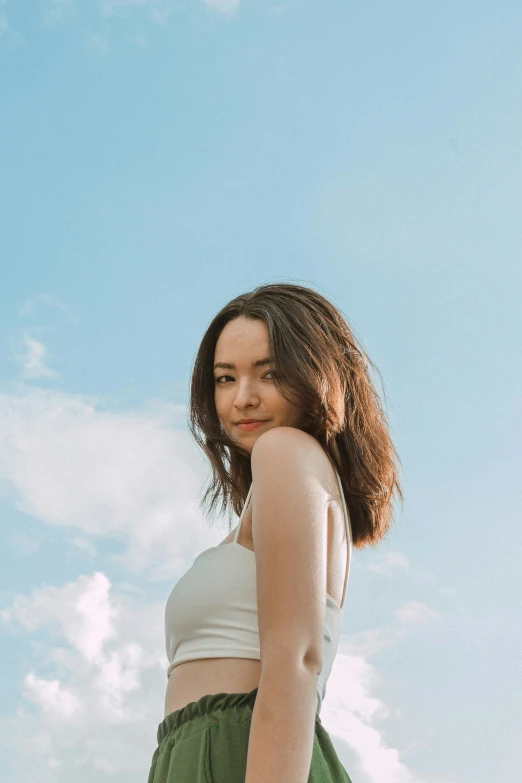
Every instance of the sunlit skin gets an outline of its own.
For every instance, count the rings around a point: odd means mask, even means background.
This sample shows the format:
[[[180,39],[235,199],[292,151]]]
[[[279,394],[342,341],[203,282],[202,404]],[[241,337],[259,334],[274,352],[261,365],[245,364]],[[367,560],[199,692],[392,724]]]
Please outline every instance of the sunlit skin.
[[[268,429],[281,426],[298,427],[302,417],[301,409],[281,395],[274,384],[275,368],[272,362],[255,367],[255,363],[271,358],[266,324],[261,320],[239,316],[225,325],[217,341],[214,358],[215,404],[218,417],[227,435],[250,452],[259,436]],[[238,423],[241,419],[255,419],[262,423],[255,425],[242,425]]]

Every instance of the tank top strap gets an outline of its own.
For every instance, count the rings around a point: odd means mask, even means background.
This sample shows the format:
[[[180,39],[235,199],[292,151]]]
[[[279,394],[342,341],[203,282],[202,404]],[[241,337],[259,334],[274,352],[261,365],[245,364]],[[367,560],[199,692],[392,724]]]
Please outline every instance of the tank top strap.
[[[253,484],[251,483],[248,493],[243,506],[239,520],[234,538],[234,542],[237,543],[237,541],[242,522],[248,505],[251,497]]]
[[[353,544],[352,543],[351,522],[342,484],[338,471],[334,467],[335,471],[342,503],[344,520],[345,522],[346,535],[348,550],[345,577],[342,597],[340,605],[343,609],[344,604],[350,568]]]

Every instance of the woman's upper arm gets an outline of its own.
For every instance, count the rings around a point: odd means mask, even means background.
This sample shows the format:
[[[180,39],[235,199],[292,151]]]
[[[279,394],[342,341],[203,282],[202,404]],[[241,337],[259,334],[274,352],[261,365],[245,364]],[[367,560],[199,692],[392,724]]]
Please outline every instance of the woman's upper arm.
[[[252,532],[256,559],[258,612],[261,665],[268,660],[284,661],[290,659],[295,662],[306,661],[321,669],[322,663],[326,592],[327,523],[328,495],[325,488],[325,454],[319,443],[311,436],[296,428],[278,427],[263,433],[254,445],[251,456],[253,488],[252,493]]]

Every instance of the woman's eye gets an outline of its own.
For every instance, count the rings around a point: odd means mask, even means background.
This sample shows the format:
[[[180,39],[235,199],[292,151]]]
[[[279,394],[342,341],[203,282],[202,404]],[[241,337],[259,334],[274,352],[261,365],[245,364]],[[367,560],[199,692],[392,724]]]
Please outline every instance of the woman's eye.
[[[222,375],[215,378],[215,382],[219,385],[223,385],[226,381],[226,379],[228,379],[234,381],[234,377],[226,375]],[[263,378],[267,378],[266,377],[271,375],[273,380],[275,376],[275,371],[269,371],[263,375]]]

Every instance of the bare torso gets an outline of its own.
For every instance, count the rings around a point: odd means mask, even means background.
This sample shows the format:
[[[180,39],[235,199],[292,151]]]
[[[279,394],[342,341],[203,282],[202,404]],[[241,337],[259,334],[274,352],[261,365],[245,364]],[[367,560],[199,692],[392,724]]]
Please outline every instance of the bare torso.
[[[177,710],[207,694],[226,693],[243,693],[251,691],[259,685],[261,666],[260,661],[241,658],[208,658],[184,662],[174,667],[168,680],[165,702],[165,715]],[[337,492],[335,496],[337,502],[331,503],[328,507],[327,592],[340,606],[347,560],[347,546],[341,501]],[[238,538],[238,543],[253,551],[251,504],[246,511]],[[220,544],[227,544],[234,539],[235,529]]]

